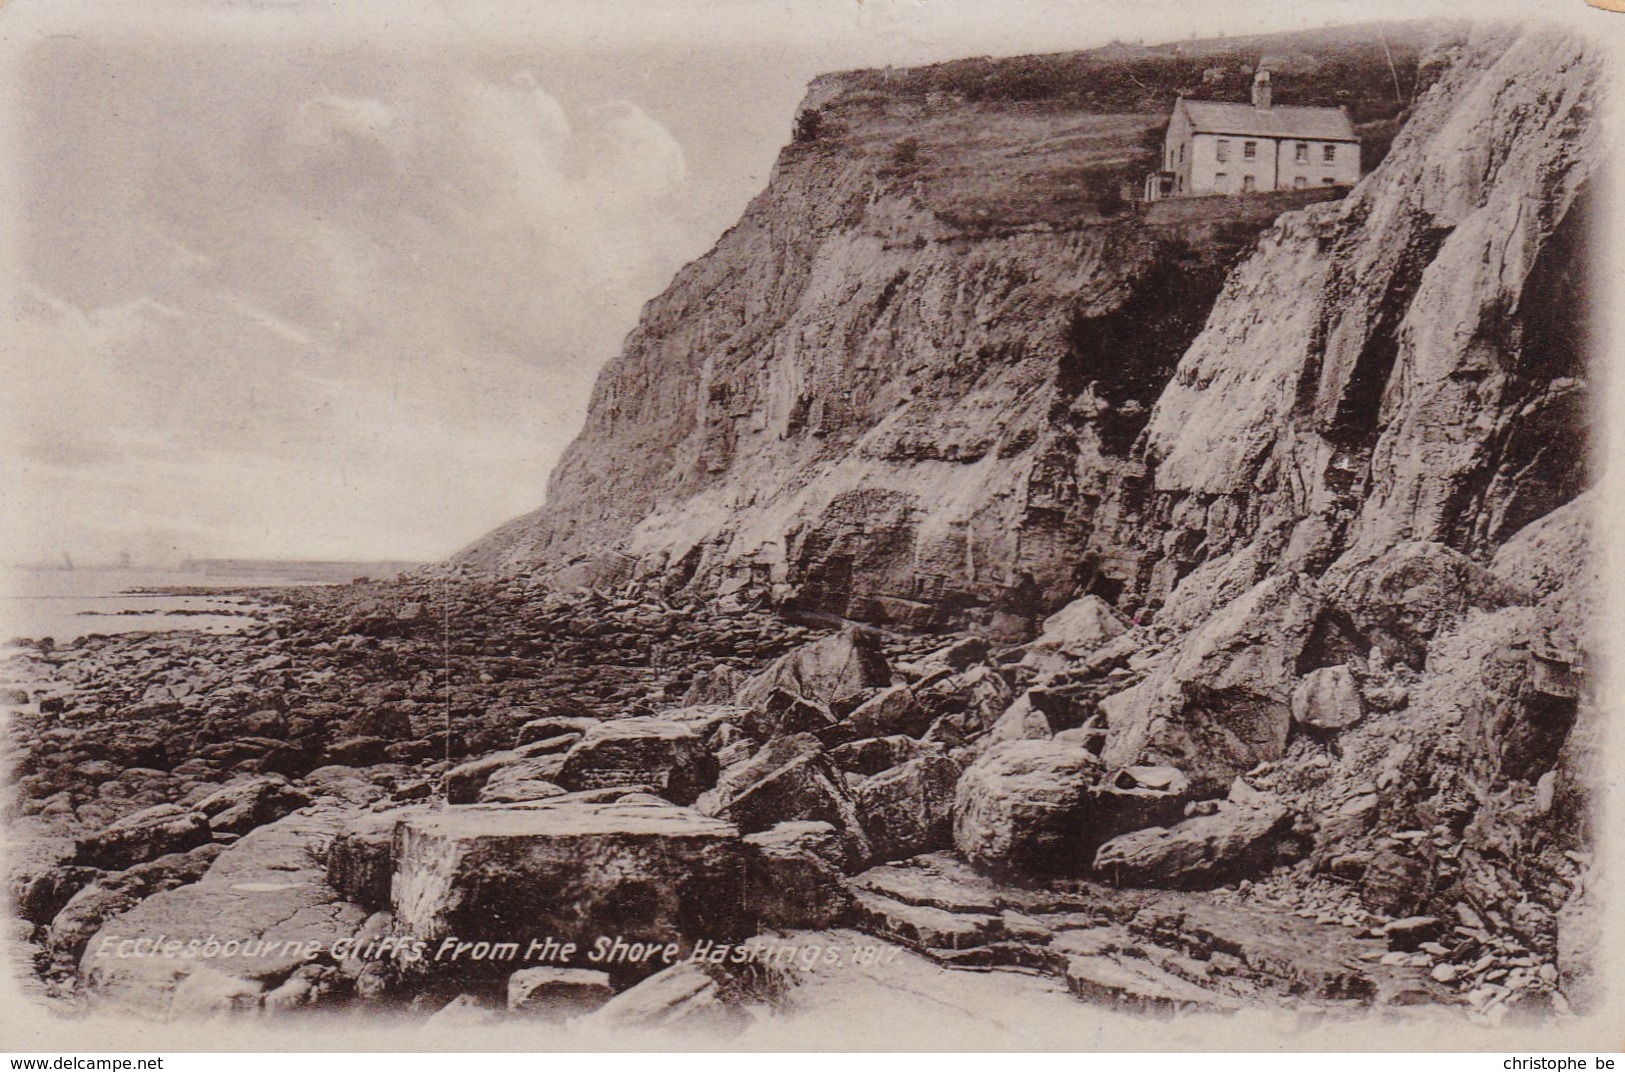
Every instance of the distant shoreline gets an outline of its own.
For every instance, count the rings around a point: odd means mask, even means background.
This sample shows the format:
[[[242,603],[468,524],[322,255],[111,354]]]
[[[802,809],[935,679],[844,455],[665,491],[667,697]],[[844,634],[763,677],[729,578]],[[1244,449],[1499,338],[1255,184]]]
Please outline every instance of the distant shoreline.
[[[16,568],[6,571],[0,595],[0,635],[17,640],[50,638],[59,643],[91,633],[187,630],[233,630],[249,619],[241,614],[241,603],[263,604],[276,601],[277,593],[305,587],[345,586],[361,578],[391,582],[410,564],[395,562],[348,562],[260,561],[238,560],[192,560],[193,569]]]

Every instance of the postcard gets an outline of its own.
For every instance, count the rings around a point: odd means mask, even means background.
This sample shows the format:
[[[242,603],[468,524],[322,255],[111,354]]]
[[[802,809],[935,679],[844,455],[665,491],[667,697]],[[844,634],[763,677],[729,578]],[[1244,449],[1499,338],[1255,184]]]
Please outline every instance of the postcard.
[[[7,991],[1,1048],[21,1052],[349,1050],[1617,1050],[1621,1036],[1611,816],[1616,510],[1618,264],[1615,92],[1625,14],[1573,3],[956,0],[466,3],[13,0],[0,13],[5,257],[4,707]]]

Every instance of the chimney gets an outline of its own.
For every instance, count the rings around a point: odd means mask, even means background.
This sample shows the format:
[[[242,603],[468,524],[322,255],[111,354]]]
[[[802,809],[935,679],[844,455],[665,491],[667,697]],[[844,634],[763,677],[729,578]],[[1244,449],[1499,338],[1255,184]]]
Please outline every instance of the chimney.
[[[1255,76],[1252,89],[1252,101],[1255,108],[1262,110],[1269,110],[1272,106],[1272,93],[1271,78],[1268,70],[1261,66]]]

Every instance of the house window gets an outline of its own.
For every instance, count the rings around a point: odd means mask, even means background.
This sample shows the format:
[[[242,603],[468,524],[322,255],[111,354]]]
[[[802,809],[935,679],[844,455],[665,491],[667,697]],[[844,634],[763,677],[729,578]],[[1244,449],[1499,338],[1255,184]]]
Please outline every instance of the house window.
[[[1305,164],[1309,163],[1309,158],[1310,148],[1308,143],[1304,142],[1298,142],[1295,148],[1295,162],[1301,164]]]
[[[1323,146],[1323,154],[1322,158],[1324,163],[1333,163],[1336,159],[1336,145],[1332,144],[1327,144]]]
[[[1322,179],[1322,186],[1334,186],[1337,184],[1337,180],[1332,177],[1326,177]]]
[[[1227,192],[1228,174],[1224,172],[1217,172],[1214,177],[1214,189],[1221,192]]]
[[[1219,162],[1228,162],[1230,155],[1230,141],[1227,139],[1218,139],[1216,147],[1216,160]]]
[[[1245,141],[1243,145],[1243,156],[1245,160],[1252,160],[1256,159],[1257,153],[1257,141]]]
[[[1243,192],[1252,192],[1256,191],[1256,176],[1249,174],[1243,176]]]
[[[1307,185],[1307,180],[1305,176],[1299,175],[1294,178],[1294,189],[1299,190],[1305,189]]]

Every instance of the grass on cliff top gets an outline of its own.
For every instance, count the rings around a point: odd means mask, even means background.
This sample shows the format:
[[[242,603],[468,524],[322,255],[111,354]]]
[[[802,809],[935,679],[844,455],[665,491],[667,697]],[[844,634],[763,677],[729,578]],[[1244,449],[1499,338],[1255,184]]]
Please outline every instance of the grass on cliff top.
[[[1442,69],[1422,61],[1428,50],[1460,38],[1461,27],[1425,23],[1372,27],[1350,27],[1271,37],[1183,43],[1152,48],[1120,44],[1089,52],[993,59],[982,57],[904,70],[854,71],[828,77],[819,104],[801,132],[804,146],[857,155],[887,182],[910,193],[941,220],[968,232],[987,233],[1040,225],[1062,228],[1091,225],[1125,211],[1124,193],[1156,168],[1167,120],[1177,96],[1234,101],[1248,100],[1254,66],[1263,58],[1276,70],[1275,94],[1278,104],[1347,107],[1367,139],[1366,170],[1378,163],[1409,105]]]
[[[923,105],[886,110],[852,123],[842,149],[867,157],[875,171],[892,183],[906,189],[944,221],[969,232],[1043,224],[1064,228],[1103,219],[1122,209],[1115,190],[1124,172],[1146,154],[1147,137],[1158,137],[1167,117],[1154,113],[1108,114],[1050,114],[1027,108],[980,104],[938,109]]]

